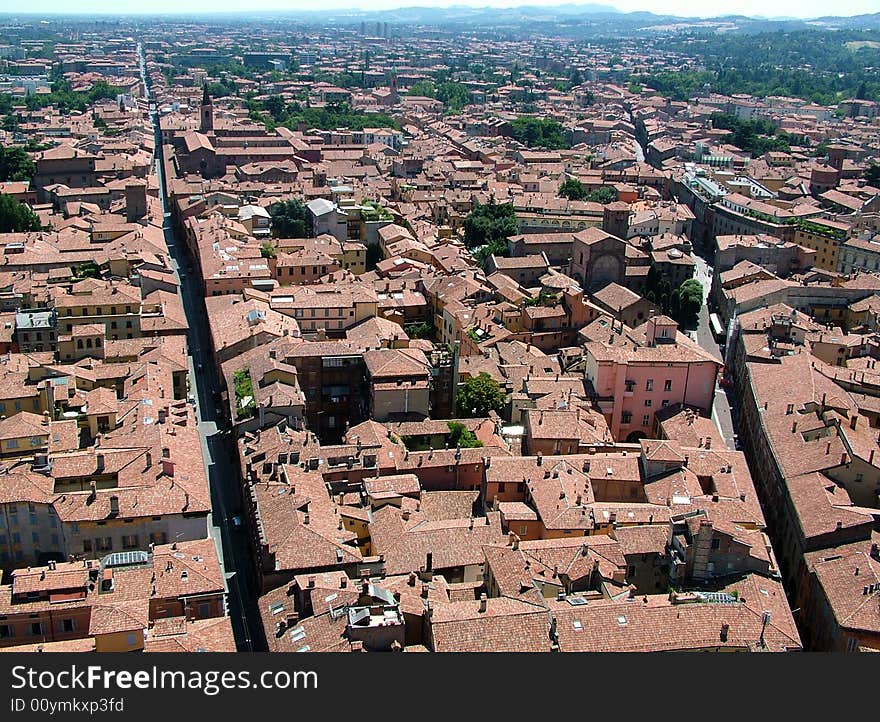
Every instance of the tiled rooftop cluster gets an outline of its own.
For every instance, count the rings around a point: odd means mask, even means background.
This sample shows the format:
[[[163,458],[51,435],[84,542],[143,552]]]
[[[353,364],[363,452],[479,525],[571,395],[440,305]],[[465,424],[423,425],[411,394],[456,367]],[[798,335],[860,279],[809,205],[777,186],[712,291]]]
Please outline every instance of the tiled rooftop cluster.
[[[34,81],[0,88],[14,96],[15,128],[0,131],[1,143],[31,148],[34,176],[1,189],[36,212],[44,230],[0,236],[0,564],[4,568],[0,645],[15,648],[190,650],[234,649],[221,562],[209,533],[211,504],[199,426],[189,400],[187,326],[178,284],[207,310],[217,396],[240,465],[243,526],[255,561],[259,612],[269,651],[598,651],[880,649],[880,455],[880,342],[880,192],[862,176],[877,152],[878,104],[853,98],[827,108],[797,98],[722,96],[704,87],[687,103],[626,82],[628,71],[697,68],[699,60],[628,40],[613,49],[477,36],[467,42],[443,29],[404,35],[384,27],[309,28],[297,36],[259,25],[216,33],[190,22],[158,27],[141,46],[159,125],[154,137],[135,43],[97,35],[54,45],[54,65],[31,50],[3,61]],[[726,340],[724,351],[676,321],[670,294],[696,275]],[[78,115],[28,107],[26,95],[49,93],[50,72],[83,93],[105,78],[121,92]],[[794,140],[790,150],[752,157],[712,120],[719,114],[768,122]],[[471,212],[489,203],[512,205],[514,220],[490,254],[464,244]],[[484,413],[460,405],[457,390],[483,374],[498,382],[505,402]],[[514,137],[524,115],[559,122],[564,148],[529,147]],[[353,128],[269,121],[280,110],[348,112]],[[442,75],[464,88],[461,109],[407,90]],[[739,440],[716,424],[719,384],[734,402]],[[191,262],[175,274],[166,238],[183,247]],[[170,217],[164,218],[154,160],[161,160]],[[559,188],[574,180],[589,194],[583,201],[562,197]],[[296,227],[277,218],[281,202],[295,206]],[[463,70],[479,57],[484,73]]]

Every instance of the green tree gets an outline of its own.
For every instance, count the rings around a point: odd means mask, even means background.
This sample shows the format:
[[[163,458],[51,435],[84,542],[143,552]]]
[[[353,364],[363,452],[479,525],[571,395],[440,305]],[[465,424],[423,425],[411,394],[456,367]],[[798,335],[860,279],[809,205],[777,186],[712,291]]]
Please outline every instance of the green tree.
[[[436,96],[436,88],[434,83],[429,80],[419,80],[410,86],[407,91],[407,95],[412,96],[435,98]]]
[[[282,123],[286,116],[286,107],[284,99],[278,95],[270,95],[263,103],[263,107],[277,123]]]
[[[587,201],[605,204],[612,203],[618,199],[618,194],[616,189],[611,186],[604,186],[593,190],[588,193],[585,199]]]
[[[469,248],[489,245],[494,249],[500,249],[502,253],[506,251],[506,242],[508,237],[516,234],[517,226],[514,208],[512,204],[498,204],[492,196],[486,204],[475,203],[474,208],[464,221],[464,243]]]
[[[276,248],[268,241],[264,241],[261,245],[260,249],[261,257],[269,259],[276,258],[277,254]]]
[[[519,142],[529,147],[541,147],[553,150],[571,147],[566,138],[565,128],[558,122],[548,118],[541,118],[530,116],[521,116],[511,122],[512,137]]]
[[[463,417],[483,417],[493,410],[497,412],[502,409],[506,401],[506,396],[497,381],[485,372],[481,372],[478,376],[470,378],[461,385],[456,395],[456,409],[458,414]]]
[[[312,237],[312,223],[309,211],[305,204],[300,199],[291,199],[274,204],[270,209],[270,220],[273,236],[277,238],[297,238]]]
[[[421,322],[404,325],[404,330],[410,338],[421,339],[431,338],[433,335],[433,327],[426,322]]]
[[[6,233],[36,231],[41,230],[41,224],[39,218],[28,205],[19,202],[9,194],[0,194],[0,233]]]
[[[79,264],[73,268],[74,277],[78,279],[95,278],[99,278],[101,274],[100,267],[93,261],[89,260]]]
[[[880,188],[880,164],[872,161],[865,170],[863,176],[866,180],[868,184],[876,188]]]
[[[436,98],[442,102],[447,109],[455,112],[460,110],[468,103],[469,97],[469,89],[464,85],[457,82],[447,81],[439,84],[436,89]]]
[[[703,288],[701,283],[695,279],[688,279],[681,284],[672,295],[670,299],[670,312],[676,320],[683,324],[693,324],[696,320],[703,303]]]
[[[559,195],[575,201],[582,201],[586,199],[588,192],[585,186],[579,180],[570,178],[565,180],[559,190]]]
[[[25,150],[19,147],[4,147],[0,146],[0,182],[13,181],[22,181],[29,180],[33,177],[35,169],[34,163]]]
[[[244,368],[234,372],[233,377],[236,406],[236,415],[237,419],[247,419],[254,415],[255,403],[253,384],[250,374],[249,368]]]
[[[463,448],[476,448],[483,447],[483,443],[477,438],[475,434],[471,431],[462,423],[452,421],[447,424],[450,431],[449,439],[450,445]]]
[[[711,118],[714,128],[731,130],[730,142],[744,151],[754,156],[758,156],[770,151],[777,151],[790,152],[789,134],[778,132],[770,121],[761,119],[753,120],[742,120],[732,115],[721,113],[712,113]]]

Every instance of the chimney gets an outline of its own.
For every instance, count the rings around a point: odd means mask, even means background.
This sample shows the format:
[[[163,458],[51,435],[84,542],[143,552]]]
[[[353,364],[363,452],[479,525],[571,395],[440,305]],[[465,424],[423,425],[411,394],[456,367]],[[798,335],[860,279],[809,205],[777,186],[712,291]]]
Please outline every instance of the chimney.
[[[432,552],[427,552],[426,557],[426,572],[430,573],[433,572],[433,556]]]
[[[340,577],[340,588],[345,589],[347,588],[348,581],[348,577],[344,575]]]
[[[428,584],[427,583],[423,583],[421,587],[421,597],[425,599],[429,598],[429,592],[430,588]]]
[[[314,588],[316,584],[316,580],[314,576],[309,576],[307,580],[308,589],[309,588]]]
[[[408,579],[408,585],[414,588],[416,580],[417,576],[415,572],[410,572]]]
[[[109,498],[110,504],[110,513],[116,517],[119,513],[119,496],[114,495]]]
[[[310,515],[307,513],[305,513],[303,521],[304,524],[307,525],[310,523]]]
[[[479,612],[484,614],[487,610],[487,595],[483,592],[480,597],[480,603]]]
[[[711,447],[711,437],[706,437],[705,442],[705,449],[710,449]]]
[[[856,412],[850,420],[850,427],[852,430],[856,430],[857,426],[858,419],[858,415]]]
[[[537,457],[537,466],[542,466],[542,453],[540,452],[538,452]]]
[[[729,624],[723,622],[721,629],[720,638],[722,642],[726,642],[728,638],[729,628]]]
[[[148,450],[145,455],[145,457],[146,469],[150,469],[152,466],[152,453]]]

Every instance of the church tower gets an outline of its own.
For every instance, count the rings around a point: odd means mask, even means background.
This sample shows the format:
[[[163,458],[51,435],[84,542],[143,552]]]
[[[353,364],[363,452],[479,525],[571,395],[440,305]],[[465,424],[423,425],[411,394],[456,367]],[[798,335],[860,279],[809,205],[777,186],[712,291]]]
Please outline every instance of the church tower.
[[[389,105],[395,105],[399,102],[397,73],[395,69],[391,75],[390,79],[389,88],[390,92],[389,97]]]
[[[203,95],[200,112],[200,131],[203,133],[207,133],[213,130],[213,110],[212,101],[207,89],[207,85],[203,85]]]

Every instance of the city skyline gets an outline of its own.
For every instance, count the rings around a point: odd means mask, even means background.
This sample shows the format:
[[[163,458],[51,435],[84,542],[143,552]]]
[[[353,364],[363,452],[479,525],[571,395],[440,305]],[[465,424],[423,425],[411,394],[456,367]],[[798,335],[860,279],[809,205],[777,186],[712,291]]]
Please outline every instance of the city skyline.
[[[535,7],[548,8],[581,5],[607,6],[623,13],[642,12],[693,18],[711,18],[737,15],[758,18],[777,19],[788,18],[809,19],[821,17],[848,17],[877,12],[877,7],[873,0],[850,0],[836,5],[833,11],[817,0],[784,0],[773,5],[773,12],[768,14],[766,4],[757,0],[741,0],[733,7],[725,6],[723,11],[713,12],[695,0],[664,0],[648,3],[643,0],[615,0],[609,3],[568,3],[550,0],[372,0],[326,0],[320,9],[327,12],[383,12],[415,7],[434,8],[462,7],[515,9],[521,7]],[[109,0],[34,0],[23,15],[45,14],[142,15],[175,15],[270,12],[315,12],[315,4],[301,0],[258,0],[254,3],[246,3],[241,0],[191,0],[184,7],[172,0],[157,0],[146,7],[138,3]]]

